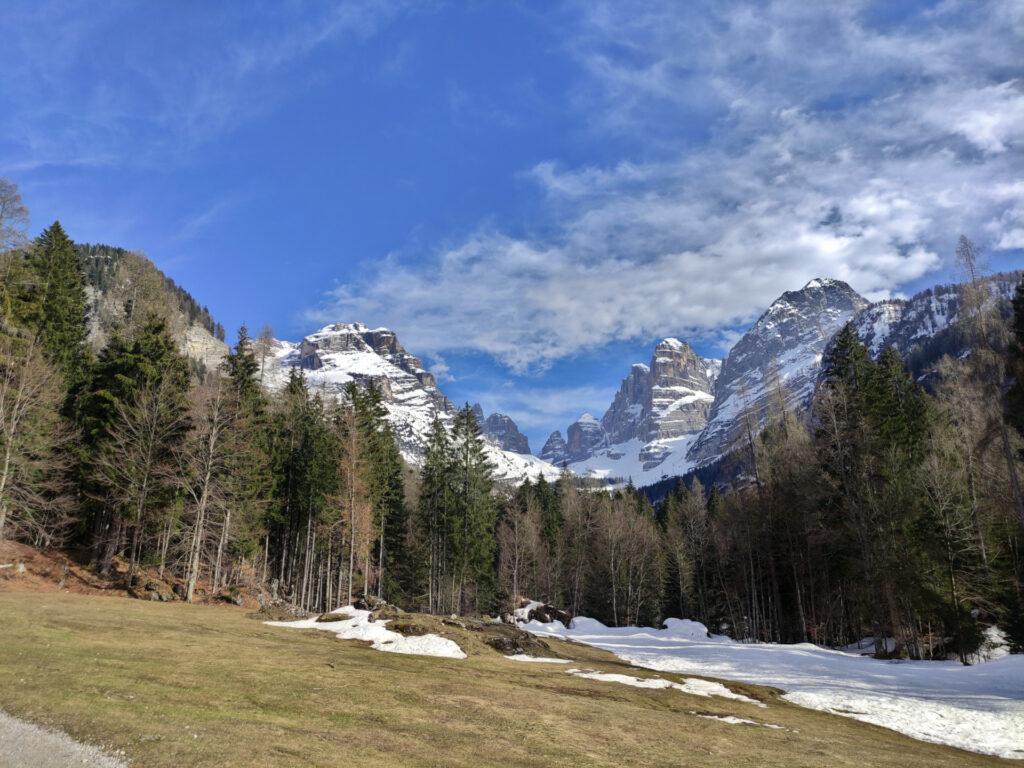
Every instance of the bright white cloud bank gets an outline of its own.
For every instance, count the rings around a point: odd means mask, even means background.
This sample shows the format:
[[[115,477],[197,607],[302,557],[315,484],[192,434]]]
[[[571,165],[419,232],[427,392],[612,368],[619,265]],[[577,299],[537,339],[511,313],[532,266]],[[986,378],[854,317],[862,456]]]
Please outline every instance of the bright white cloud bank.
[[[568,101],[598,137],[613,136],[624,157],[605,167],[565,167],[547,160],[530,170],[552,216],[542,236],[515,238],[494,227],[483,228],[460,243],[413,262],[394,257],[366,280],[337,288],[319,315],[387,322],[412,348],[429,354],[462,347],[491,354],[517,372],[546,367],[554,360],[616,340],[674,334],[722,341],[721,328],[749,320],[781,293],[819,275],[843,279],[868,296],[880,297],[939,268],[962,231],[996,250],[1024,245],[1024,28],[1024,6],[1014,0],[950,0],[897,23],[875,18],[882,5],[860,1],[832,5],[782,0],[770,3],[580,4],[578,26],[568,34],[568,49],[585,74]]]
[[[540,636],[568,638],[607,650],[636,665],[664,672],[701,675],[777,687],[787,692],[784,698],[796,704],[854,718],[898,731],[914,738],[999,756],[1024,759],[1024,656],[1008,656],[966,668],[957,662],[921,661],[884,661],[807,644],[742,644],[723,636],[710,636],[702,623],[669,618],[664,629],[628,627],[610,628],[593,619],[578,617],[569,630],[559,622],[523,624],[524,628]]]

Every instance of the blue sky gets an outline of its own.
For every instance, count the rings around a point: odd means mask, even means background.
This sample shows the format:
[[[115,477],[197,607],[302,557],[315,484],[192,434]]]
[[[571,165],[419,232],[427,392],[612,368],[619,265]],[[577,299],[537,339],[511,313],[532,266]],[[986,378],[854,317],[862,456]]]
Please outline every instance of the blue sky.
[[[978,241],[994,269],[1018,266],[1024,239],[1024,9],[1019,1],[688,3],[200,2],[60,3],[11,1],[0,5],[6,52],[0,88],[0,173],[19,184],[36,231],[58,217],[75,239],[137,248],[205,303],[226,326],[271,324],[278,336],[295,339],[332,319],[388,325],[440,375],[446,393],[512,414],[538,449],[548,433],[588,409],[600,415],[631,362],[647,359],[658,337],[679,335],[708,355],[719,355],[774,297],[819,275],[843,278],[871,298],[904,293],[953,276],[949,258],[960,231]]]

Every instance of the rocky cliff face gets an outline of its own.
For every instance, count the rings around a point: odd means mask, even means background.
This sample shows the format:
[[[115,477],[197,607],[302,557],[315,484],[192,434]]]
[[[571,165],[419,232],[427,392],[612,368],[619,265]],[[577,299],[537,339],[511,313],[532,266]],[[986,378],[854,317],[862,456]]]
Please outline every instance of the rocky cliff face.
[[[651,400],[651,370],[648,365],[636,362],[624,379],[611,405],[602,418],[602,426],[611,443],[620,443],[634,438],[638,433],[646,432],[647,408]]]
[[[301,368],[305,373],[308,386],[329,396],[340,397],[349,381],[365,387],[372,383],[381,392],[388,417],[404,457],[411,463],[418,464],[422,461],[431,427],[435,418],[450,425],[456,410],[449,399],[438,389],[435,378],[424,369],[420,360],[404,349],[393,332],[385,328],[372,329],[358,323],[335,323],[307,336],[298,343],[276,342],[265,376],[266,386],[279,389],[287,380],[290,368]],[[516,481],[542,474],[551,479],[558,476],[558,470],[535,457],[505,450],[489,440],[488,453],[497,478]],[[505,424],[509,436],[514,440],[509,424]]]
[[[934,286],[907,299],[892,299],[874,303],[859,312],[852,320],[858,335],[876,357],[885,347],[894,346],[905,358],[917,347],[940,335],[959,319],[963,302],[964,285],[959,284]],[[1021,278],[1021,271],[994,275],[981,282],[991,301],[1008,301],[1013,298],[1014,291]],[[943,350],[954,353],[960,350]]]
[[[573,462],[580,461],[590,456],[598,449],[607,445],[607,437],[599,421],[589,413],[583,413],[567,430],[566,449],[568,461]]]
[[[812,397],[821,364],[822,353],[832,336],[848,321],[868,306],[868,302],[843,281],[818,279],[810,282],[800,290],[787,292],[778,298],[729,352],[714,386],[714,401],[706,426],[688,452],[687,458],[695,466],[715,460],[730,450],[744,434],[748,418],[758,430],[766,422],[773,399],[781,396],[789,408],[804,409]]]
[[[509,416],[499,413],[493,413],[483,421],[483,432],[486,437],[503,450],[518,454],[524,454],[528,455],[531,453],[528,438],[520,432],[515,422]]]
[[[699,431],[704,427],[712,400],[711,387],[721,363],[699,357],[688,344],[670,337],[657,344],[649,366],[635,364],[621,386],[612,405],[601,420],[611,444],[620,443],[636,438],[648,442],[653,440],[673,438]]]
[[[539,457],[543,460],[553,465],[561,467],[567,463],[568,459],[568,450],[567,445],[560,431],[556,430],[549,436],[541,450]]]
[[[630,478],[639,483],[659,480],[662,473],[675,471],[675,458],[681,458],[690,439],[703,428],[713,398],[711,391],[721,361],[702,358],[686,343],[669,337],[656,346],[649,364],[638,363],[633,365],[600,422],[586,414],[569,427],[563,455],[573,471],[590,476]],[[551,448],[544,455],[556,456],[561,435],[556,432],[549,441]]]
[[[472,406],[472,410],[477,420],[484,438],[497,447],[509,452],[523,454],[531,454],[527,437],[520,432],[515,422],[511,417],[497,412],[485,417],[484,411],[481,404],[477,403]]]
[[[208,309],[162,272],[147,258],[141,254],[121,248],[100,244],[75,244],[76,253],[87,280],[86,291],[89,308],[89,341],[97,352],[109,341],[111,334],[126,323],[130,311],[134,311],[136,319],[154,311],[166,320],[169,333],[176,342],[181,353],[198,367],[213,370],[220,366],[229,348],[218,336],[223,336],[223,329],[213,319]]]

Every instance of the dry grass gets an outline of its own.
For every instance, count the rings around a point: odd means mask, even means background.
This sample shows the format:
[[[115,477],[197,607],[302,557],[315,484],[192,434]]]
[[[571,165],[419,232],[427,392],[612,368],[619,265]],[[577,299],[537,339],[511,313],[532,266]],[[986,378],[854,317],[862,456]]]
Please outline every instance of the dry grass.
[[[78,595],[0,592],[0,708],[22,717],[61,728],[81,739],[122,749],[140,766],[556,766],[894,766],[971,766],[1009,763],[914,741],[881,728],[792,706],[777,699],[774,690],[730,683],[730,687],[768,702],[768,709],[724,699],[693,697],[675,690],[648,690],[569,676],[563,666],[509,661],[481,643],[478,635],[416,616],[460,643],[470,658],[450,660],[382,653],[324,632],[267,627],[237,608],[155,603]],[[652,677],[601,651],[558,641],[551,649],[585,667]],[[721,723],[695,716],[692,712],[736,716],[783,726],[782,730]]]

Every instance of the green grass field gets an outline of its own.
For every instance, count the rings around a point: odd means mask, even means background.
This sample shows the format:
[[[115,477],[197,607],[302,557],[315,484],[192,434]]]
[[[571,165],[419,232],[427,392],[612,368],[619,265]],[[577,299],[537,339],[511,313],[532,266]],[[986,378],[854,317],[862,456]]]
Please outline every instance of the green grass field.
[[[676,690],[649,690],[568,676],[564,666],[509,661],[460,628],[443,628],[470,656],[462,661],[381,653],[355,641],[340,641],[329,633],[268,627],[236,608],[152,603],[118,598],[52,593],[0,592],[0,708],[25,719],[57,727],[82,740],[123,750],[137,766],[656,766],[974,766],[1012,763],[918,742],[878,727],[789,705],[768,689],[729,683],[730,688],[768,702],[766,709],[728,699],[695,697]],[[560,642],[552,649],[587,668],[677,679],[632,668],[603,651]],[[783,726],[779,730],[711,721],[690,713],[731,715]]]

